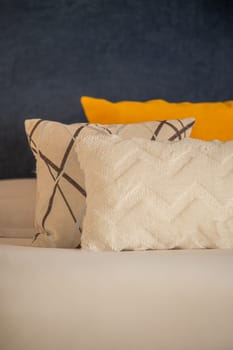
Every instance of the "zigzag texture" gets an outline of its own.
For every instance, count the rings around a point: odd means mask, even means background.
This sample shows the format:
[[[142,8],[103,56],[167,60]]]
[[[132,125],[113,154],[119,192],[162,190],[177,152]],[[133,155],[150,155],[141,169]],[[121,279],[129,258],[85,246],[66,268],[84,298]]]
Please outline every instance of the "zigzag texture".
[[[82,246],[87,249],[106,250],[194,248],[233,248],[233,141],[224,143],[215,141],[210,142],[188,139],[173,143],[148,142],[147,140],[133,138],[129,140],[124,140],[117,136],[104,137],[100,135],[79,139],[77,147],[81,167],[84,171],[87,194],[87,208],[82,239]]]

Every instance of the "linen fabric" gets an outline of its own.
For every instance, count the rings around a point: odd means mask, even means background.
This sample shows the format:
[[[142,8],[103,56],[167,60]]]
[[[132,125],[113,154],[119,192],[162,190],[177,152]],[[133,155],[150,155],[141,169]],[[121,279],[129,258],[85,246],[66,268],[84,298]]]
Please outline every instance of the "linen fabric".
[[[87,208],[83,226],[82,247],[86,249],[99,250],[126,250],[214,248],[233,248],[233,141],[224,143],[218,142],[208,142],[191,139],[185,139],[179,142],[171,143],[153,142],[143,139],[135,138],[124,140],[116,135],[105,137],[97,135],[78,140],[76,148],[82,170],[84,171],[87,194]]]
[[[114,103],[107,100],[83,96],[81,100],[82,105],[89,122],[94,123],[123,123],[142,122],[146,120],[154,120],[183,118],[190,115],[195,117],[196,122],[192,132],[191,137],[206,140],[212,140],[217,139],[223,141],[233,140],[233,101],[220,102],[200,103],[183,102],[181,103],[174,103],[163,100],[152,100],[144,102],[132,101],[123,101]]]
[[[32,150],[36,158],[37,186],[35,222],[36,226],[36,234],[33,242],[33,246],[48,247],[74,248],[79,246],[82,227],[82,221],[85,211],[85,204],[86,192],[84,184],[83,174],[80,168],[74,148],[75,143],[78,138],[100,133],[104,135],[112,134],[118,134],[125,138],[136,136],[144,137],[149,140],[166,140],[175,141],[189,136],[194,122],[193,118],[182,120],[166,121],[142,123],[126,125],[96,125],[81,123],[66,125],[61,123],[36,119],[26,120],[25,125],[27,136]]]
[[[84,350],[130,350],[153,350],[157,349],[170,350],[231,350],[233,346],[233,276],[232,272],[233,260],[233,250],[194,250],[130,252],[102,252],[98,253],[82,250],[34,248],[30,247],[0,246],[0,274],[1,278],[0,297],[1,322],[0,333],[0,349],[5,350],[75,350],[79,349]]]

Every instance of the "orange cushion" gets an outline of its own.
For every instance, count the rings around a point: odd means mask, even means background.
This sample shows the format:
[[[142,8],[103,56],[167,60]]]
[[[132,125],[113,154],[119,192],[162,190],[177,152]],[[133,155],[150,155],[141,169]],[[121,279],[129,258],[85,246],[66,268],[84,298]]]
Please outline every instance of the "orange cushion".
[[[233,101],[219,102],[215,102],[191,103],[189,102],[173,103],[162,100],[152,100],[144,102],[128,101],[123,101],[114,103],[106,100],[83,96],[81,102],[89,122],[94,123],[112,124],[113,123],[130,123],[168,119],[166,120],[194,117],[196,120],[191,136],[198,139],[209,140],[218,139],[224,141],[233,140]]]

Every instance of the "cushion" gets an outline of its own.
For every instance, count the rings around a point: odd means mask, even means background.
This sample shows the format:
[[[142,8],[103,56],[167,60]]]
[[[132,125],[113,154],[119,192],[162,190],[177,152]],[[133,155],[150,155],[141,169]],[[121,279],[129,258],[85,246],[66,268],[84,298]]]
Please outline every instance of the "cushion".
[[[24,238],[28,238],[32,239],[35,233],[34,224],[34,218],[36,183],[35,179],[17,179],[15,180],[1,180],[0,183],[0,238],[5,239],[15,238],[19,239]]]
[[[77,151],[81,167],[84,171],[87,194],[87,208],[83,226],[82,247],[86,249],[101,250],[131,250],[189,248],[233,248],[233,141],[224,143],[218,142],[208,142],[192,139],[184,139],[179,142],[172,143],[152,142],[139,138],[124,140],[117,135],[107,136],[97,135],[79,139],[77,145]]]
[[[112,133],[121,135],[125,138],[133,136],[140,136],[148,139],[169,140],[178,140],[190,135],[191,129],[194,122],[194,118],[182,120],[144,123],[125,125],[107,125],[103,126],[83,124],[79,124],[66,125],[58,122],[46,121],[39,119],[32,119],[25,122],[26,131],[31,148],[36,158],[37,180],[36,225],[36,234],[33,244],[35,246],[73,248],[79,246],[82,227],[82,221],[85,211],[85,201],[86,193],[84,185],[83,175],[78,162],[74,147],[75,142],[80,136],[86,136],[101,133],[105,135]]]
[[[192,103],[188,102],[178,103],[173,103],[162,100],[151,100],[146,102],[124,101],[115,103],[102,99],[98,99],[85,96],[81,98],[81,102],[89,122],[94,123],[123,123],[142,122],[146,120],[153,120],[170,119],[183,118],[187,116],[195,116],[196,122],[191,135],[193,138],[197,138],[205,140],[211,140],[218,139],[224,141],[233,140],[233,101],[205,103]]]

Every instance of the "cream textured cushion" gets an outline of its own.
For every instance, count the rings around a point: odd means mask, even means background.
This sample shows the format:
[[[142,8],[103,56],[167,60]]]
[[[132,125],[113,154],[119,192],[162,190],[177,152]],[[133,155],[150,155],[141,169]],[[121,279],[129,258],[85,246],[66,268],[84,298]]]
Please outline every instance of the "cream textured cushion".
[[[191,139],[185,139],[179,142],[172,143],[166,142],[153,142],[137,138],[125,140],[116,135],[105,137],[100,135],[80,139],[77,144],[77,151],[80,163],[85,175],[85,181],[87,192],[87,209],[83,227],[82,242],[82,248],[97,250],[133,250],[156,249],[189,248],[233,248],[233,142],[222,143],[217,141],[209,142]]]
[[[128,138],[134,136],[155,140],[168,140],[173,141],[178,140],[190,135],[194,121],[193,117],[189,119],[170,121],[140,123],[127,125],[104,125],[78,124],[66,125],[61,123],[36,119],[27,120],[25,123],[26,131],[31,148],[36,158],[37,180],[36,216],[35,220],[37,233],[33,243],[34,246],[73,248],[77,247],[80,243],[82,221],[85,210],[85,201],[86,193],[84,185],[83,174],[80,168],[74,148],[75,141],[81,136],[94,135],[101,132],[103,135],[118,134],[124,138]]]

